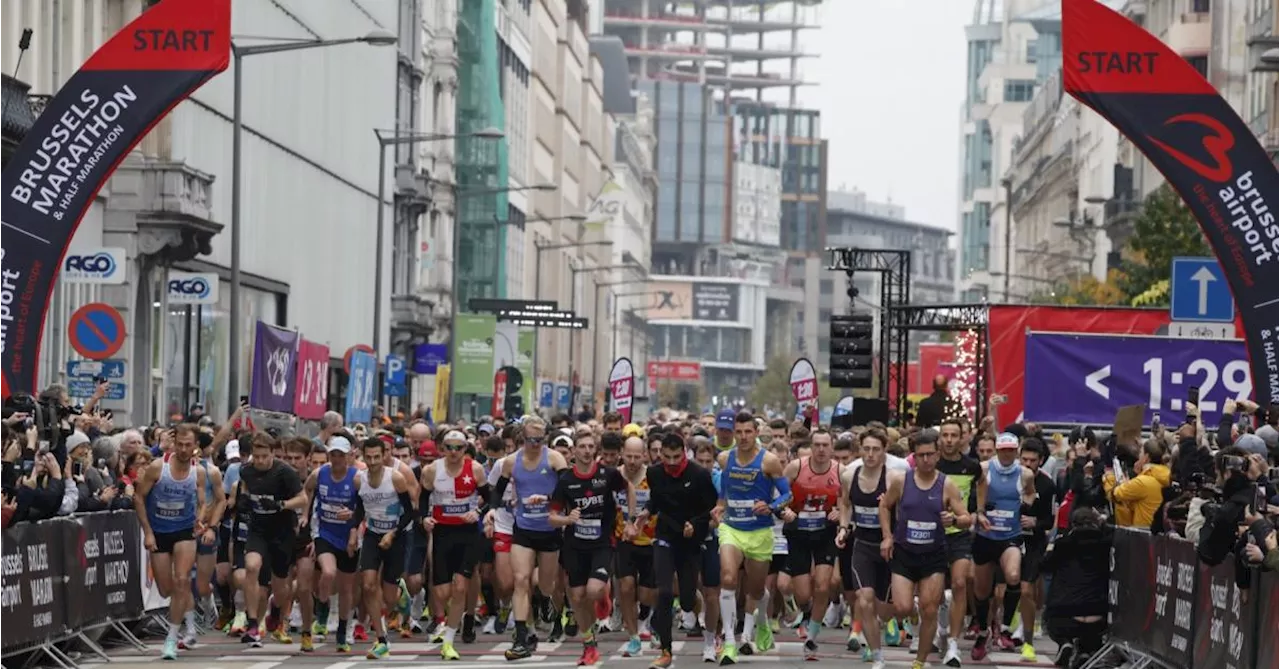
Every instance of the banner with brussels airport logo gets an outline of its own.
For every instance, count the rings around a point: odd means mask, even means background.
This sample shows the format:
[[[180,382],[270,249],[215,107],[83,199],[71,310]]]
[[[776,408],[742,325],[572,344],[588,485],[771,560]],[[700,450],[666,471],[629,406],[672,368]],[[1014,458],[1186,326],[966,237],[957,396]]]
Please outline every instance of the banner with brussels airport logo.
[[[71,249],[64,259],[60,278],[67,283],[92,284],[123,284],[127,278],[126,267],[126,249],[117,247]]]

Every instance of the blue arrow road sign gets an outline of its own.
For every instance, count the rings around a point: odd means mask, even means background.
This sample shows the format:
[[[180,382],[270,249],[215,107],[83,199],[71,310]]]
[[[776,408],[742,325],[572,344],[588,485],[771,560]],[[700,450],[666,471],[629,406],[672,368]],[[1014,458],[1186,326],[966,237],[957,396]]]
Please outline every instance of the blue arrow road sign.
[[[1234,303],[1229,286],[1218,262],[1215,258],[1179,257],[1173,259],[1170,283],[1170,307],[1171,321],[1232,322],[1235,317]]]

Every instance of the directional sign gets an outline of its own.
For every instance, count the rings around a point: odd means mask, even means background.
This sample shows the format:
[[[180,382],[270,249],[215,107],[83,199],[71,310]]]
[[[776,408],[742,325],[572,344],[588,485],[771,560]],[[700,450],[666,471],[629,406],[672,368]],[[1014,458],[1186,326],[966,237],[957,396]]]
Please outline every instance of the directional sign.
[[[68,379],[67,385],[68,395],[74,398],[91,398],[96,387],[91,377],[77,377]],[[107,394],[102,399],[116,401],[125,400],[127,395],[127,384],[109,380]]]
[[[123,319],[115,308],[105,303],[91,303],[82,307],[72,314],[68,324],[68,338],[74,350],[81,355],[92,360],[105,360],[119,351],[127,335]]]
[[[1248,399],[1254,390],[1244,344],[1238,340],[1198,340],[1158,337],[1107,335],[1081,335],[1032,332],[1026,338],[1026,384],[1024,416],[1027,421],[1061,423],[1112,424],[1117,406],[1146,405],[1145,424],[1158,413],[1165,424],[1179,424],[1185,415],[1189,387],[1199,387],[1204,425],[1217,426],[1224,399]]]
[[[1172,337],[1187,339],[1236,339],[1236,327],[1234,322],[1208,322],[1186,321],[1171,321],[1167,328],[1167,334]]]
[[[101,376],[110,380],[126,378],[126,362],[121,359],[108,359],[110,360],[92,361],[78,360],[66,361],[66,373],[69,378],[83,377],[91,379],[96,376]]]
[[[1170,318],[1175,321],[1232,322],[1235,317],[1234,301],[1228,284],[1216,259],[1212,258],[1200,258],[1181,257],[1173,259],[1170,284]]]

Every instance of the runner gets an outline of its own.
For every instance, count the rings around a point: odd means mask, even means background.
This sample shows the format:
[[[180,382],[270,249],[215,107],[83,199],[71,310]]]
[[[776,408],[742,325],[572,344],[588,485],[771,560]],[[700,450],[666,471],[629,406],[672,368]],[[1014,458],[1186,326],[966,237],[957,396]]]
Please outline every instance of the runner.
[[[172,442],[171,450],[163,457],[152,461],[142,473],[135,485],[134,505],[144,536],[144,544],[151,556],[152,569],[160,595],[170,597],[169,614],[170,626],[161,654],[163,659],[176,661],[179,643],[179,628],[186,618],[186,630],[182,645],[188,648],[194,647],[197,635],[194,622],[194,599],[191,588],[191,574],[196,558],[196,540],[211,542],[217,531],[201,522],[207,517],[205,491],[206,479],[203,467],[193,467],[193,452],[197,444],[196,426],[184,423],[170,430],[163,439]]]
[[[789,541],[784,529],[788,524],[776,516],[772,519],[773,551],[764,588],[774,609],[781,609],[781,614],[776,617],[773,610],[766,611],[765,621],[771,632],[781,630],[778,618],[788,616],[781,622],[789,628],[798,628],[804,618],[792,595],[792,586],[790,574],[786,570],[789,558]],[[792,451],[787,438],[775,440],[765,432],[756,439],[760,447],[773,453],[778,459],[780,465],[784,470],[793,460]],[[758,430],[763,421],[757,420]]]
[[[1035,498],[1032,504],[1024,503],[1021,508],[1021,525],[1023,541],[1023,550],[1020,573],[1022,582],[1020,603],[1012,602],[1006,589],[1004,625],[1008,626],[1012,621],[1013,614],[1009,612],[1017,605],[1021,622],[1011,635],[1015,642],[1022,641],[1021,655],[1024,661],[1035,662],[1037,658],[1033,643],[1040,600],[1038,586],[1042,563],[1047,550],[1047,532],[1053,527],[1054,517],[1053,505],[1056,488],[1053,479],[1042,470],[1048,450],[1042,440],[1033,437],[1024,440],[1020,452],[1021,465],[1035,473]]]
[[[496,612],[486,624],[485,633],[500,634],[505,630],[511,614],[510,606],[514,585],[511,564],[511,537],[514,521],[512,510],[515,500],[515,486],[508,486],[502,497],[501,504],[493,509],[493,523],[485,526],[486,536],[491,543],[494,592],[498,607],[490,612]],[[492,437],[487,440],[486,447],[491,457],[487,480],[491,488],[495,487],[503,469],[502,462],[507,456],[507,443],[518,426],[504,426],[502,438]]]
[[[703,543],[708,535],[718,497],[710,469],[688,461],[685,440],[677,434],[667,433],[662,436],[662,463],[650,466],[644,475],[651,491],[646,508],[636,516],[636,524],[644,525],[648,517],[657,517],[654,532],[654,567],[659,599],[653,613],[653,627],[658,636],[661,650],[658,658],[650,665],[652,669],[668,669],[672,664],[672,612],[674,601],[674,586],[679,583],[681,608],[691,612],[696,598],[695,587],[702,562]],[[714,633],[706,628],[704,642],[714,651]],[[714,655],[709,657],[704,647],[704,660],[714,661]],[[714,625],[714,619],[707,618],[707,625]],[[736,601],[731,600],[730,607],[736,607]],[[727,638],[733,638],[731,626]]]
[[[560,562],[567,574],[569,598],[577,620],[582,623],[583,653],[577,665],[588,666],[597,664],[600,659],[594,632],[595,604],[605,595],[613,560],[612,533],[606,528],[617,517],[618,507],[615,496],[621,492],[625,497],[625,508],[629,517],[635,517],[635,493],[629,480],[617,469],[601,465],[596,459],[595,435],[584,433],[576,437],[574,447],[574,466],[570,470],[562,472],[551,496],[551,525],[565,528],[564,546],[560,554]],[[624,527],[623,540],[630,540],[636,533],[636,527],[628,522]]]
[[[237,516],[248,519],[249,531],[245,544],[245,575],[242,581],[248,618],[246,630],[240,641],[261,647],[260,614],[266,603],[260,595],[265,580],[277,602],[289,601],[289,576],[292,565],[297,524],[295,512],[306,508],[307,499],[296,470],[275,458],[273,452],[279,442],[265,431],[252,435],[252,467],[242,468],[237,489]]]
[[[810,456],[792,461],[786,466],[785,475],[790,482],[793,496],[791,506],[797,519],[785,527],[789,553],[786,568],[797,603],[801,611],[808,611],[804,655],[806,660],[817,661],[817,638],[822,628],[821,621],[812,613],[826,611],[833,569],[838,554],[835,542],[837,523],[840,517],[837,503],[841,495],[840,466],[833,461],[833,436],[827,429],[818,427],[810,435]]]
[[[395,601],[399,593],[398,580],[403,571],[405,531],[415,522],[415,506],[411,498],[410,485],[398,471],[386,463],[385,444],[380,438],[366,438],[361,445],[367,469],[357,475],[357,508],[353,521],[367,520],[367,525],[361,544],[359,563],[363,583],[364,609],[375,631],[377,640],[365,656],[369,659],[381,659],[389,654],[386,625],[381,612],[385,602]]]
[[[894,527],[893,533],[883,537],[880,547],[882,557],[890,563],[892,600],[897,615],[903,619],[912,614],[913,603],[918,596],[920,620],[919,635],[920,643],[911,669],[923,669],[932,647],[947,568],[943,527],[968,527],[972,521],[956,484],[937,470],[938,455],[937,434],[927,429],[913,437],[914,468],[904,474],[892,473],[880,502],[878,512],[881,528]]]
[[[204,473],[205,516],[201,519],[204,526],[214,530],[214,535],[211,540],[206,540],[202,537],[197,537],[197,566],[196,583],[202,607],[206,615],[206,626],[215,619],[211,617],[217,608],[213,598],[215,572],[218,560],[221,522],[226,510],[226,500],[221,470],[214,465],[210,457],[211,448],[213,444],[213,436],[201,430],[198,434],[201,467]],[[193,627],[193,622],[188,622],[189,632]],[[189,618],[193,621],[194,611]],[[180,641],[180,646],[186,645]]]
[[[702,633],[704,644],[702,657],[704,662],[716,663],[719,651],[718,627],[720,619],[720,563],[717,521],[712,517],[708,523],[708,528],[701,550],[700,584],[703,607]],[[711,474],[717,500],[721,492],[721,473],[717,466],[717,450],[708,436],[696,436],[693,440],[697,463]]]
[[[939,616],[944,634],[937,635],[940,644],[944,636],[947,640],[943,663],[951,667],[961,667],[961,659],[957,641],[965,632],[964,624],[973,573],[973,534],[970,528],[953,525],[945,528],[946,554],[949,567],[949,592]],[[984,507],[986,490],[982,464],[962,453],[963,442],[962,427],[958,420],[949,417],[943,421],[937,433],[937,448],[941,452],[935,467],[958,489],[967,510],[971,514]],[[948,621],[950,634],[946,634]]]
[[[277,597],[270,606],[266,626],[273,639],[282,644],[292,644],[289,630],[293,603],[297,603],[301,621],[305,621],[305,625],[299,625],[303,632],[303,650],[309,653],[312,647],[310,627],[314,618],[314,601],[312,596],[315,574],[311,521],[311,506],[309,501],[297,515],[298,526],[293,545],[292,570],[292,586],[289,597],[282,601]],[[312,449],[317,448],[309,438],[295,437],[287,441],[285,449],[287,464],[295,469],[300,481],[306,481],[310,475]]]
[[[353,585],[358,567],[359,527],[354,521],[358,490],[357,469],[348,465],[351,448],[350,438],[345,433],[331,436],[327,444],[328,463],[314,470],[306,481],[305,489],[309,500],[313,500],[316,513],[314,551],[320,573],[317,589],[320,605],[317,618],[311,630],[303,631],[302,648],[306,651],[311,635],[325,634],[329,613],[329,606],[336,582],[339,606],[336,651],[344,654],[351,650],[347,629],[354,605]]]
[[[716,510],[719,527],[721,566],[721,587],[720,598],[722,623],[725,639],[720,658],[721,664],[734,664],[737,659],[737,647],[734,643],[739,569],[745,567],[745,612],[742,651],[747,654],[754,652],[747,636],[754,630],[756,644],[762,653],[772,648],[772,632],[768,626],[769,596],[765,587],[774,546],[772,515],[788,522],[795,518],[788,505],[792,498],[789,485],[777,456],[757,446],[757,428],[753,415],[741,411],[734,420],[734,437],[737,445],[718,456],[719,466],[723,472],[721,497]],[[664,439],[664,463],[667,444]]]
[[[1019,442],[1015,434],[1003,433],[996,438],[996,457],[984,464],[985,503],[977,514],[977,536],[972,544],[975,567],[975,618],[982,627],[970,655],[974,661],[982,661],[988,653],[988,625],[995,567],[1000,566],[1006,586],[1005,602],[1012,602],[1005,615],[1011,620],[1021,596],[1022,531],[1021,512],[1023,504],[1033,504],[1035,497],[1035,470],[1022,467],[1018,460]],[[993,625],[990,629],[1002,649],[1011,650],[1014,644],[1008,630]]]
[[[721,409],[715,416],[714,421],[714,426],[715,430],[714,435],[715,445],[720,452],[724,452],[734,447],[735,443],[735,431],[736,433],[735,421],[736,415],[733,409],[729,408]]]
[[[537,639],[529,634],[528,625],[532,608],[531,593],[534,568],[538,568],[539,588],[544,594],[554,592],[559,573],[558,554],[562,544],[561,534],[549,523],[549,500],[558,480],[559,472],[568,467],[563,455],[545,446],[546,425],[540,418],[532,417],[522,423],[518,440],[523,442],[523,448],[504,459],[500,475],[491,495],[490,509],[485,518],[486,533],[490,532],[496,520],[496,510],[501,504],[508,485],[514,483],[517,496],[513,525],[511,559],[514,581],[512,602],[515,619],[515,642],[504,654],[509,661],[531,657]]]
[[[236,517],[234,492],[238,485],[241,466],[241,455],[238,440],[229,440],[224,447],[225,472],[222,477],[222,486],[224,497],[224,511],[219,529],[218,553],[216,557],[215,586],[219,601],[219,616],[216,629],[237,634],[242,633],[245,620],[243,610],[237,611],[235,600],[244,567],[243,555],[244,541],[247,537],[247,523]]]
[[[468,443],[462,431],[452,430],[444,435],[441,445],[445,456],[424,467],[421,474],[423,527],[432,534],[432,586],[438,600],[447,610],[446,624],[439,632],[442,638],[441,655],[444,660],[459,660],[460,656],[453,646],[456,631],[461,627],[464,643],[473,643],[475,639],[474,601],[467,598],[470,581],[479,562],[482,547],[479,523],[481,516],[479,504],[490,492],[482,465],[465,453]]]
[[[622,652],[624,657],[638,657],[642,651],[642,639],[637,604],[651,609],[655,603],[655,583],[652,546],[656,519],[651,518],[631,540],[626,538],[626,526],[634,518],[629,514],[624,492],[616,495],[617,514],[614,536],[617,542],[616,573],[619,582],[618,595],[623,626],[628,636],[628,641]],[[624,464],[623,473],[630,483],[635,497],[635,508],[640,509],[647,507],[651,492],[647,476],[648,465],[643,438],[633,436],[626,439],[622,456]]]
[[[887,470],[885,456],[888,438],[881,430],[871,429],[861,435],[861,465],[844,469],[841,473],[841,528],[836,538],[836,544],[841,550],[841,579],[845,588],[845,601],[853,604],[855,620],[860,620],[866,646],[863,659],[874,663],[871,669],[885,669],[878,612],[887,600],[890,580],[889,564],[880,553],[880,545],[884,538],[878,510],[881,498],[887,487]],[[852,627],[847,649],[856,653],[862,645]]]

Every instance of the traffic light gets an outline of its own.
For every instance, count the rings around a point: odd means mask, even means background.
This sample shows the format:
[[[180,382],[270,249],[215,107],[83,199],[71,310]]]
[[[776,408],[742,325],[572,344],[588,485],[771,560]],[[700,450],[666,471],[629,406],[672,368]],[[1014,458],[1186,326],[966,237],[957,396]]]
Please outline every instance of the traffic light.
[[[873,357],[873,315],[862,313],[846,315],[832,315],[830,325],[830,338],[829,385],[836,388],[854,388],[867,389],[872,387],[874,362]]]

